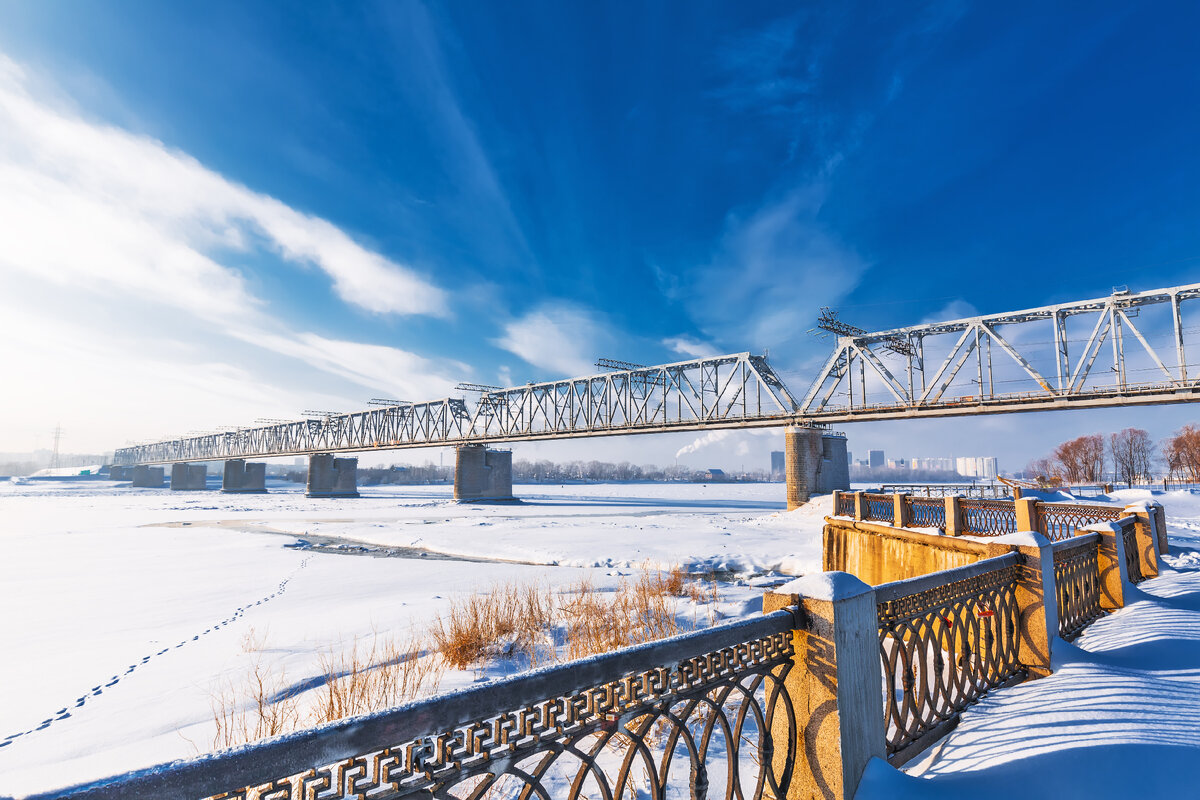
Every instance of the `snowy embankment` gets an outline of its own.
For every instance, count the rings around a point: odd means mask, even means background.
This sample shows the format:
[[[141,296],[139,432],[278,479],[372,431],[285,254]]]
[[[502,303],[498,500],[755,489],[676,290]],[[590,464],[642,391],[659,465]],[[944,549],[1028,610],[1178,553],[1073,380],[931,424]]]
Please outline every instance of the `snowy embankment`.
[[[1159,798],[1171,800],[1200,797],[1200,633],[1200,497],[1186,492],[1154,493],[1132,490],[1115,492],[1110,499],[1125,503],[1154,498],[1166,506],[1171,550],[1164,573],[1134,590],[1126,607],[1092,624],[1074,643],[1055,642],[1055,673],[1045,678],[994,692],[964,713],[957,728],[901,773],[880,761],[871,762],[855,800],[889,800],[959,798],[1010,800],[1016,794],[1028,800]]]
[[[302,686],[321,676],[321,654],[382,634],[419,639],[451,600],[501,584],[538,584],[560,592],[586,579],[608,592],[643,565],[717,574],[721,602],[715,607],[680,598],[681,619],[729,619],[759,613],[763,587],[820,566],[820,529],[829,499],[786,514],[781,484],[519,486],[520,505],[457,505],[446,487],[366,487],[358,500],[306,500],[297,485],[272,483],[271,494],[246,496],[118,488],[109,482],[0,482],[1,639],[7,656],[0,660],[0,794],[20,794],[65,785],[211,750],[215,731],[213,700],[225,687],[242,685],[254,663],[263,664],[287,686]],[[501,659],[443,676],[442,690],[513,672],[521,661]]]

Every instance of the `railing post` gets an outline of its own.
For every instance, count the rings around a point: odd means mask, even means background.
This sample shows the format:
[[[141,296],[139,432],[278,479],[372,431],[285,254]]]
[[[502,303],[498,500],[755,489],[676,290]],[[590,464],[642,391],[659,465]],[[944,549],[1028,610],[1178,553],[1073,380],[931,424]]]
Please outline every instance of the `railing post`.
[[[885,731],[881,699],[882,671],[874,589],[846,572],[824,572],[796,579],[763,596],[764,613],[788,607],[795,608],[798,621],[794,630],[795,658],[785,682],[794,706],[795,726],[800,738],[792,782],[783,800],[808,800],[813,797],[852,800],[867,764],[873,757],[885,758]],[[775,758],[791,750],[793,742],[775,741]],[[789,731],[786,721],[781,720],[776,730]],[[786,716],[782,710],[776,710],[776,720]]]
[[[1138,561],[1142,578],[1147,579],[1158,576],[1160,568],[1156,530],[1156,520],[1150,510],[1143,504],[1133,504],[1124,506],[1126,513],[1136,517],[1135,539],[1137,543]]]
[[[831,516],[837,516],[840,503],[840,497],[842,493],[840,490],[833,490],[831,494],[832,496],[832,511]]]
[[[1034,498],[1018,498],[1014,500],[1015,507],[1017,532],[1046,532],[1038,531],[1037,525],[1038,521],[1037,506],[1038,501]]]
[[[856,491],[854,494],[854,519],[861,522],[865,516],[865,501],[863,497],[864,492]]]
[[[1029,543],[1015,546],[1023,560],[1017,583],[1016,598],[1019,614],[1018,630],[1019,658],[1032,677],[1044,677],[1051,674],[1051,643],[1058,634],[1058,611],[1054,572],[1052,543],[1038,532],[1025,532]]]
[[[1158,551],[1160,555],[1166,555],[1169,551],[1169,546],[1165,512],[1163,505],[1155,501],[1146,502],[1147,507],[1151,510],[1155,519],[1158,547]]]
[[[894,505],[893,512],[893,523],[896,528],[908,528],[911,520],[911,508],[907,494],[898,493],[893,495],[893,501]]]
[[[1100,536],[1098,551],[1098,568],[1100,579],[1100,602],[1102,610],[1109,611],[1123,608],[1125,604],[1126,589],[1131,586],[1126,564],[1124,540],[1120,525],[1115,522],[1098,522],[1076,531],[1076,536],[1086,532],[1097,532]]]
[[[962,534],[963,523],[961,509],[959,502],[960,498],[956,495],[952,495],[945,498],[945,513],[946,521],[945,534],[949,536],[958,536]]]

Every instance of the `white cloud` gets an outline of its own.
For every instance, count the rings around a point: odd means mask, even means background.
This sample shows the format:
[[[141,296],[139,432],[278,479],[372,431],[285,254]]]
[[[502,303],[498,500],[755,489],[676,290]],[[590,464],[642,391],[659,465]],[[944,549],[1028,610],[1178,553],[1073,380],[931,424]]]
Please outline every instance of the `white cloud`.
[[[674,352],[692,359],[705,358],[720,355],[720,351],[710,343],[704,342],[685,335],[666,338],[662,343]]]
[[[518,356],[530,364],[551,373],[551,377],[572,377],[591,374],[596,371],[594,365],[600,344],[611,339],[590,312],[575,307],[560,305],[546,305],[508,323],[504,328],[504,335],[493,341],[496,345]]]
[[[189,156],[150,138],[86,120],[75,113],[40,102],[30,94],[24,73],[17,65],[0,55],[0,194],[7,196],[0,264],[64,281],[77,278],[126,290],[132,284],[163,299],[171,298],[193,312],[210,303],[206,313],[241,312],[249,302],[236,271],[216,264],[215,254],[227,250],[246,250],[259,240],[288,262],[318,267],[332,279],[334,291],[346,302],[376,313],[446,315],[446,293],[412,270],[365,248],[335,226],[226,179]]]

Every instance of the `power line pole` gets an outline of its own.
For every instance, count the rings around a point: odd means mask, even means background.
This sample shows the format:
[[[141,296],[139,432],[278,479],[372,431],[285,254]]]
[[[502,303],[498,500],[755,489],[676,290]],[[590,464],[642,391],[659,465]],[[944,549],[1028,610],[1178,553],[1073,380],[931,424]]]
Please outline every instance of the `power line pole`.
[[[62,432],[61,425],[56,425],[54,432],[54,442],[50,466],[52,469],[59,467],[59,458],[60,440]]]

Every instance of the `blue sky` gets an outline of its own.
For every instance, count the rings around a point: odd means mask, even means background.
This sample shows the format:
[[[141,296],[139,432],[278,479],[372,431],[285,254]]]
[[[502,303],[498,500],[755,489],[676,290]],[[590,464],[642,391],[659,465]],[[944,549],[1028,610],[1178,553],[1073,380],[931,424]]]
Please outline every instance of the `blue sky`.
[[[1,451],[45,446],[60,421],[68,450],[105,450],[138,439],[319,409],[350,410],[379,395],[417,400],[443,396],[459,379],[501,385],[582,373],[599,355],[652,364],[700,353],[768,349],[795,393],[802,393],[830,346],[808,334],[820,305],[835,304],[849,321],[873,329],[1105,295],[1117,284],[1143,289],[1196,281],[1200,271],[1200,73],[1196,54],[1200,12],[1193,4],[924,4],[681,4],[482,3],[0,2],[0,260],[0,331],[13,345]],[[848,428],[853,451],[881,445],[910,455],[997,454],[1009,468],[1045,451],[1044,440],[1138,424],[1160,437],[1192,417],[1186,407],[1151,412],[1115,411]],[[691,438],[676,436],[518,447],[518,456],[595,457],[665,463]],[[738,435],[696,452],[696,464],[764,466],[772,435]]]

